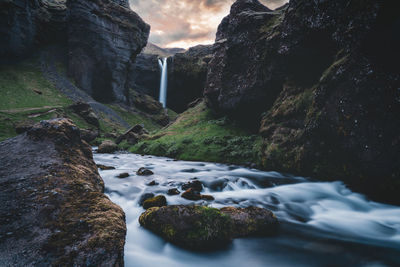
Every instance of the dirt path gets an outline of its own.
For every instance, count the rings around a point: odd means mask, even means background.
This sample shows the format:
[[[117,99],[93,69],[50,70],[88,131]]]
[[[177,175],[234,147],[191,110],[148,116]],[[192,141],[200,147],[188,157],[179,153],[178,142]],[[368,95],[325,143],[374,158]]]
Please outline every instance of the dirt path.
[[[3,110],[0,110],[0,112],[7,113],[17,113],[31,111],[36,111],[40,110],[53,109],[62,108],[62,106],[42,106],[44,107],[27,108],[19,108]]]
[[[113,121],[128,129],[131,126],[123,119],[112,109],[96,101],[89,95],[74,85],[63,73],[59,73],[56,67],[55,62],[55,57],[50,48],[49,50],[42,52],[40,59],[40,63],[42,71],[46,79],[52,82],[56,87],[59,90],[63,93],[69,98],[75,102],[78,101],[83,101],[88,103],[98,115],[103,114]]]

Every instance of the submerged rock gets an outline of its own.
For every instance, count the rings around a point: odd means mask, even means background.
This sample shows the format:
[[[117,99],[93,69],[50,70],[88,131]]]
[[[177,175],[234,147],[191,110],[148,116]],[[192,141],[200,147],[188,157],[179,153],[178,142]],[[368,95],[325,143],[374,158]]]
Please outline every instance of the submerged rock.
[[[136,173],[137,175],[142,176],[149,176],[155,174],[152,171],[144,167],[141,167]]]
[[[141,207],[142,206],[144,201],[146,201],[146,200],[154,197],[155,195],[152,193],[145,193],[141,195],[138,203]]]
[[[172,188],[168,190],[167,193],[169,195],[179,195],[180,193],[180,191],[176,188]]]
[[[130,176],[129,173],[122,173],[117,176],[117,177],[122,179],[125,178],[129,177]]]
[[[93,161],[91,147],[85,142],[81,140],[79,130],[69,119],[56,119],[36,124],[26,133],[0,143],[0,198],[2,202],[0,209],[0,253],[1,265],[16,266],[124,266],[123,256],[126,231],[125,218],[123,210],[112,202],[103,194],[104,184]]]
[[[148,209],[154,207],[160,207],[165,206],[167,205],[167,201],[165,197],[166,196],[160,195],[148,199],[143,202],[143,207],[144,209]]]
[[[139,221],[142,226],[158,234],[165,239],[175,244],[192,249],[207,249],[213,247],[217,247],[227,243],[232,239],[232,222],[229,216],[222,213],[217,209],[200,206],[180,206],[171,206],[150,208],[140,216]]]
[[[159,184],[159,183],[154,180],[150,182],[146,185],[151,186],[155,186]]]
[[[182,193],[181,197],[186,199],[196,201],[196,200],[200,200],[201,198],[201,194],[197,191],[192,188],[190,188],[187,190],[183,193]]]
[[[203,200],[212,201],[216,199],[211,195],[201,195],[201,199]]]
[[[108,140],[106,140],[102,142],[98,148],[97,152],[100,153],[112,153],[118,150],[118,145],[113,142],[114,141]]]
[[[182,185],[182,189],[184,190],[193,189],[195,191],[200,192],[204,189],[203,188],[202,182],[201,182],[197,180],[192,180],[194,181],[191,181]]]
[[[96,165],[99,169],[104,170],[114,170],[115,168],[115,167],[103,165],[102,164],[98,164]]]

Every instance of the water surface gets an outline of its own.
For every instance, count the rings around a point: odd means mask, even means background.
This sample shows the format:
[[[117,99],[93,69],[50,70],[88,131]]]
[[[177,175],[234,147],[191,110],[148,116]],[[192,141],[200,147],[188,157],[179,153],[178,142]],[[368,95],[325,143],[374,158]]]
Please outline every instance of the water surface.
[[[94,154],[95,163],[116,167],[116,170],[99,171],[105,182],[107,196],[125,210],[128,231],[125,249],[125,266],[132,266],[253,266],[400,266],[400,207],[387,205],[370,201],[365,196],[352,192],[341,182],[315,182],[305,178],[286,175],[275,172],[267,172],[235,166],[211,163],[178,161],[166,158],[123,153],[125,154]],[[144,210],[138,204],[139,197],[145,193],[164,194],[167,198],[168,204],[201,204],[215,207],[234,206],[240,207],[257,206],[272,209],[282,224],[276,236],[265,238],[248,238],[236,239],[226,248],[213,252],[195,252],[185,250],[170,244],[140,226],[137,219]],[[171,188],[178,187],[194,178],[201,181],[205,187],[203,193],[215,196],[215,201],[209,202],[202,200],[195,202],[183,199],[179,196],[167,196],[166,191]],[[138,176],[134,173],[141,167],[147,167],[156,174],[146,177]],[[115,177],[122,172],[128,172],[131,176],[123,180]],[[154,186],[146,186],[154,179],[160,185]]]

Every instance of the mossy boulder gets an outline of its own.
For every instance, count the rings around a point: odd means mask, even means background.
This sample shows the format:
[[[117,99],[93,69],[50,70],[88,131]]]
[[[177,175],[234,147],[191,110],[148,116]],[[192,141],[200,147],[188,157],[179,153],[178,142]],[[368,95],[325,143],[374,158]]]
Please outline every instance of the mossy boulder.
[[[167,201],[164,195],[159,195],[148,199],[143,202],[143,207],[144,209],[148,209],[154,207],[160,207],[165,206],[167,205]]]
[[[202,206],[196,206],[170,205],[172,206],[150,208],[140,216],[139,221],[141,225],[159,235],[168,241],[186,248],[193,249],[207,249],[219,247],[230,242],[233,238],[249,236],[255,235],[260,236],[267,236],[276,233],[278,224],[278,220],[272,212],[266,209],[255,207],[242,208],[230,207],[226,207],[219,210],[218,209]]]
[[[269,210],[257,207],[238,208],[232,207],[227,207],[220,209],[221,213],[228,215],[232,219],[233,223],[233,233],[234,237],[242,237],[255,235],[259,236],[263,236],[275,233],[278,225],[278,221],[275,215]]]
[[[118,145],[114,142],[110,140],[106,140],[102,142],[98,148],[98,153],[112,153],[118,150]]]
[[[168,241],[186,248],[195,249],[204,249],[219,246],[230,242],[232,238],[233,223],[229,216],[221,213],[218,209],[200,206],[187,206],[179,205],[177,206],[157,207],[149,209],[140,216],[139,221],[141,225],[159,235]]]

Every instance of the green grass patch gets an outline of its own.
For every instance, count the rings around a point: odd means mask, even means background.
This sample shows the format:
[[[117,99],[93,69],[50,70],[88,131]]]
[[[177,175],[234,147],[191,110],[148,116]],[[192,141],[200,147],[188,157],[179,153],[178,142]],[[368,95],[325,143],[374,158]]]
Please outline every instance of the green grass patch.
[[[261,145],[261,138],[235,125],[225,118],[215,119],[211,112],[203,102],[195,107],[186,111],[179,116],[175,122],[168,127],[161,130],[153,135],[150,140],[144,141],[132,147],[130,151],[136,153],[171,157],[183,160],[193,160],[241,164],[246,164],[252,162],[258,162],[259,157],[258,152]]]
[[[44,78],[41,71],[33,59],[17,64],[7,65],[0,66],[0,92],[1,96],[0,107],[1,111],[17,109],[24,109],[48,106],[54,107],[72,104],[72,101],[70,100],[60,92],[54,88],[54,86]]]

